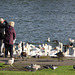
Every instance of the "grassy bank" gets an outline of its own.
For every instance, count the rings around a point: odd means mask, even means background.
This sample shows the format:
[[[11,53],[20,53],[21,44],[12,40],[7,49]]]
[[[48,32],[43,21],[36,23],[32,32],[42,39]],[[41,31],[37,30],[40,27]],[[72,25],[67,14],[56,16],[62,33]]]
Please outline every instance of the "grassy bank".
[[[0,75],[75,75],[75,69],[74,71],[73,66],[59,66],[58,68],[54,70],[50,69],[44,69],[39,71],[33,72],[20,71],[0,71]]]

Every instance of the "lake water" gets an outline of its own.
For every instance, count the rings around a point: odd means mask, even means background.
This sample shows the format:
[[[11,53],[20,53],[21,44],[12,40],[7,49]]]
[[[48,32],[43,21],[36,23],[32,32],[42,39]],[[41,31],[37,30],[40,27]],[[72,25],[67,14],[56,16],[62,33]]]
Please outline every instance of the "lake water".
[[[15,23],[15,29],[17,34],[16,39],[17,39],[16,42],[24,41],[28,41],[32,43],[47,43],[45,42],[49,36],[51,39],[52,40],[58,40],[64,43],[65,44],[69,43],[68,42],[68,39],[71,38],[75,39],[75,0],[0,0],[0,17],[1,17],[8,21],[8,22],[10,21],[14,21]]]

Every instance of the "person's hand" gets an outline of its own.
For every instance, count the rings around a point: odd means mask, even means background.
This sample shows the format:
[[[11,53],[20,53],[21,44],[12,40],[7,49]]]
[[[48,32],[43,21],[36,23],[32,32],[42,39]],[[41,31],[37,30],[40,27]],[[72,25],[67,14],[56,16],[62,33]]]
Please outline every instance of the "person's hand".
[[[4,21],[5,23],[5,20]]]
[[[5,20],[2,21],[5,22]]]

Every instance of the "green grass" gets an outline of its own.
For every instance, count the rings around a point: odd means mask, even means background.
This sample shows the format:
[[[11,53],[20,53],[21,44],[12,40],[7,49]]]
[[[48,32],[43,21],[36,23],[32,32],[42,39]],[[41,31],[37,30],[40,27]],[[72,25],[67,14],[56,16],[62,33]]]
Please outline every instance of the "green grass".
[[[0,71],[0,75],[75,75],[75,69],[74,71],[73,66],[59,66],[58,68],[54,70],[50,69],[45,69],[38,71],[34,72],[30,72],[20,71]]]
[[[3,68],[10,66],[11,65],[5,65],[4,63],[0,63],[0,69]]]

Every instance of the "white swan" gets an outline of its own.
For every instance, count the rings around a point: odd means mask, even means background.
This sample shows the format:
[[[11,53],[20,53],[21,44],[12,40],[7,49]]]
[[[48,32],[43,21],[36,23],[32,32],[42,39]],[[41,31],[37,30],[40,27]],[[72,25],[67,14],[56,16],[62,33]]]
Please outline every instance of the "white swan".
[[[74,39],[69,38],[69,41],[72,43],[74,43],[75,41]]]

